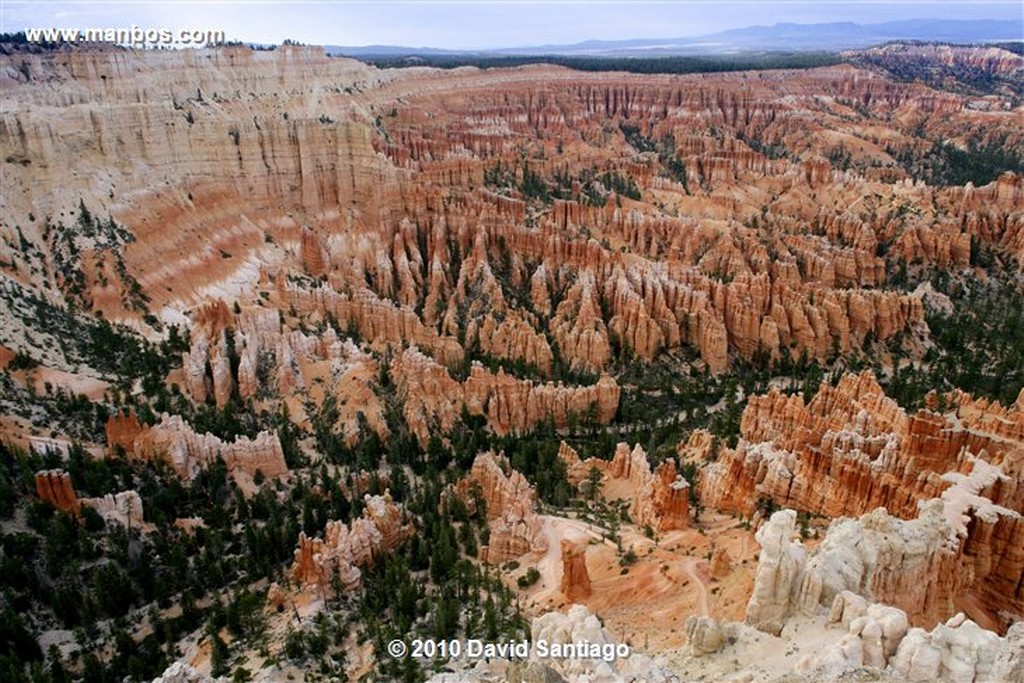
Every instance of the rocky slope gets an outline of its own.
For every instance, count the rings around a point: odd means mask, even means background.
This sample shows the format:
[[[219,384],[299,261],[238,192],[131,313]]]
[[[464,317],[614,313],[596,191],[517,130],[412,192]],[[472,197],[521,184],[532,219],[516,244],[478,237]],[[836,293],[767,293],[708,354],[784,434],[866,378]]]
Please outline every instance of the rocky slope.
[[[828,358],[886,342],[919,353],[928,331],[920,296],[886,288],[886,259],[963,269],[980,245],[1022,253],[1021,178],[1009,173],[983,187],[931,187],[908,181],[898,159],[923,145],[919,136],[963,138],[979,127],[1009,147],[1020,141],[1019,125],[997,96],[981,111],[962,98],[847,67],[745,76],[622,76],[537,67],[504,71],[378,70],[304,47],[266,52],[238,48],[166,54],[95,50],[4,56],[0,63],[6,98],[0,136],[5,162],[1,230],[9,248],[0,266],[6,288],[92,311],[158,338],[173,323],[191,334],[181,365],[168,379],[196,402],[286,405],[296,425],[311,427],[305,406],[334,396],[346,439],[354,444],[360,419],[387,440],[384,400],[373,376],[390,371],[408,392],[403,416],[422,444],[433,427],[449,428],[464,406],[500,432],[527,430],[550,416],[560,428],[574,419],[612,420],[620,394],[611,377],[578,387],[579,373],[600,374],[620,359],[649,360],[693,350],[713,373],[724,372],[735,359]],[[102,376],[115,370],[52,357],[44,338],[30,353],[59,368]],[[43,329],[0,339],[9,350],[30,346]],[[35,329],[27,313],[5,297],[4,316]],[[540,383],[557,374],[562,386]]]
[[[730,354],[748,358],[757,353],[825,356],[898,334],[923,334],[923,311],[917,298],[879,290],[884,269],[879,244],[907,258],[964,266],[971,236],[1013,246],[1020,235],[1019,180],[1009,176],[990,204],[964,200],[961,191],[882,182],[823,161],[837,146],[900,175],[886,149],[913,142],[898,122],[944,108],[936,133],[984,119],[990,128],[1014,137],[1013,112],[967,110],[963,101],[844,67],[754,79],[652,76],[632,79],[538,67],[489,76],[481,72],[379,71],[309,49],[291,48],[263,54],[238,48],[178,55],[90,51],[24,56],[25,68],[6,57],[2,75],[9,94],[0,132],[9,172],[5,174],[4,229],[49,252],[60,246],[43,236],[42,217],[68,224],[80,204],[127,227],[131,240],[118,249],[125,271],[137,281],[149,311],[165,322],[179,322],[211,296],[252,302],[269,277],[295,270],[329,282],[326,288],[285,280],[277,293],[281,308],[331,313],[342,326],[355,325],[367,341],[416,343],[445,365],[459,361],[468,350],[550,371],[556,355],[574,369],[606,369],[616,347],[627,347],[643,359],[689,344],[716,372],[726,368]],[[141,321],[116,295],[119,284],[86,266],[110,249],[95,238],[78,235],[82,298],[111,319]],[[22,284],[61,290],[68,273],[18,254],[4,272]],[[892,117],[896,128],[881,132],[878,122],[856,114],[850,132],[838,137],[830,129],[851,111],[839,101],[868,102],[876,115]],[[209,347],[216,374],[224,343],[196,340],[192,368]],[[512,189],[537,176],[549,203],[538,211],[533,195]],[[521,163],[510,133],[530,138],[533,164]],[[784,147],[790,156],[764,156],[765,145]],[[623,188],[628,179],[639,187],[640,201]],[[74,160],[57,158],[63,149],[77,149]],[[674,177],[658,169],[678,162]],[[918,215],[901,207],[934,207]],[[859,208],[850,198],[870,196]]]
[[[1006,91],[1019,95],[1024,92],[1024,57],[1009,50],[994,46],[982,48],[936,44],[914,44],[893,43],[857,52],[848,55],[854,63],[885,70],[897,78],[920,80],[934,86],[978,92]]]
[[[1018,675],[1024,563],[1024,398],[1005,406],[958,391],[928,397],[924,410],[904,411],[871,372],[838,377],[809,400],[780,390],[808,366],[932,358],[934,310],[956,308],[941,284],[1019,278],[1024,246],[1021,104],[998,88],[966,95],[847,65],[798,71],[675,75],[587,73],[545,66],[489,70],[377,69],[307,47],[162,52],[90,49],[0,55],[0,364],[0,442],[61,445],[30,468],[40,508],[11,518],[89,533],[82,505],[131,529],[125,576],[153,561],[164,580],[139,591],[151,605],[183,594],[182,576],[209,589],[210,624],[181,633],[167,680],[199,680],[230,645],[242,665],[285,679],[295,650],[330,649],[351,661],[323,665],[337,677],[384,676],[383,633],[351,633],[347,620],[321,649],[329,588],[369,619],[392,617],[396,600],[363,574],[383,564],[390,578],[416,574],[400,590],[411,628],[458,630],[470,622],[449,600],[480,598],[465,614],[511,633],[526,625],[517,612],[587,604],[533,619],[532,636],[666,649],[677,672],[714,678],[698,661],[770,660],[806,680],[849,674],[903,679],[994,680]],[[616,662],[561,661],[460,664],[448,679],[674,680],[666,664],[639,652]],[[251,589],[268,600],[270,654],[242,651],[239,623],[214,624],[222,596],[236,610]],[[916,57],[1013,81],[1018,67],[999,52],[921,49]],[[71,438],[103,455],[80,500],[71,485]],[[79,584],[58,577],[52,551],[17,588],[55,584],[54,599],[71,601]],[[698,429],[667,457],[702,415],[721,438],[736,399],[745,403],[734,448]],[[488,539],[476,552],[474,522],[452,518],[453,497],[487,521]],[[702,383],[722,397],[680,413],[676,400]],[[722,376],[745,379],[763,370],[777,389],[737,392]],[[73,644],[79,624],[52,619],[49,639]],[[510,572],[511,561],[536,564],[537,584],[523,587]],[[105,587],[107,563],[82,560],[91,587]],[[203,474],[222,458],[231,479],[209,487]],[[762,556],[755,570],[751,534],[731,514],[756,527]],[[166,474],[186,501],[169,501],[157,481]],[[431,534],[446,524],[452,536],[435,556]],[[136,603],[102,607],[116,624]],[[294,596],[283,582],[266,589],[289,563]],[[513,470],[499,449],[529,454]],[[748,624],[719,624],[715,616],[738,617],[745,605]],[[581,458],[562,438],[605,458]],[[171,514],[154,532],[135,524]],[[909,287],[907,270],[935,281]],[[798,525],[821,543],[794,541]],[[121,656],[95,643],[106,664]],[[4,541],[5,554],[33,546]]]
[[[1024,452],[1020,432],[1022,417],[1018,406],[1006,408],[957,393],[949,398],[950,411],[944,414],[927,410],[909,415],[886,396],[870,373],[844,376],[835,387],[825,384],[807,406],[800,396],[786,396],[776,391],[750,399],[741,419],[742,440],[736,449],[723,448],[701,471],[699,493],[706,506],[749,514],[769,503],[831,518],[862,516],[863,532],[886,538],[914,539],[914,546],[873,550],[865,556],[818,560],[834,567],[846,566],[852,582],[876,592],[878,599],[902,607],[914,620],[928,625],[952,615],[955,606],[988,628],[1004,629],[1024,612],[1021,578],[1024,574],[1023,538],[1020,465]],[[841,588],[825,585],[820,577],[804,588],[828,603]],[[898,566],[874,566],[883,558],[899,558]],[[862,541],[846,538],[834,547],[857,547]],[[818,553],[824,558],[832,545],[827,536]],[[797,561],[779,555],[780,568]],[[765,623],[780,624],[779,617],[768,614]],[[833,522],[837,535],[844,522]],[[702,441],[691,440],[695,449]]]
[[[1002,637],[958,613],[928,629],[913,627],[904,609],[874,599],[869,579],[854,576],[860,570],[879,571],[882,565],[903,562],[900,552],[920,553],[923,544],[916,529],[883,531],[878,523],[881,510],[858,520],[845,519],[830,526],[824,544],[808,550],[796,537],[797,517],[794,510],[780,510],[764,521],[756,536],[761,547],[753,593],[747,606],[746,624],[693,617],[687,622],[688,646],[669,659],[671,666],[685,678],[758,681],[839,681],[843,680],[912,681],[972,681],[988,683],[1024,680],[1021,639],[1024,634],[1018,622]],[[837,589],[826,597],[819,591],[823,585]]]

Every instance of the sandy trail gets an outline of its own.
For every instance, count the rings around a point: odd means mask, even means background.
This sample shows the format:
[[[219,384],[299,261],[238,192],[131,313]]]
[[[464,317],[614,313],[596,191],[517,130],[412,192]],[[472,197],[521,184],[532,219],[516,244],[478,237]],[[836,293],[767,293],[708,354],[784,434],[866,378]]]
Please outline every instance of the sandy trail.
[[[681,567],[687,574],[697,587],[699,604],[699,616],[709,616],[706,585],[696,568],[699,560],[696,558],[687,558],[681,561]]]

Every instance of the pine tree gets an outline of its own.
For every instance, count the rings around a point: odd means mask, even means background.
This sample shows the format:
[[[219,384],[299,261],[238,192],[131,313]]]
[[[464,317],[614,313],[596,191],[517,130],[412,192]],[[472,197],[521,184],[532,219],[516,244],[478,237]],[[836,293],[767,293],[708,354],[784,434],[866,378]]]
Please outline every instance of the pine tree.
[[[214,677],[226,675],[229,671],[228,661],[229,659],[229,651],[227,646],[219,634],[213,634],[211,640],[211,672]]]

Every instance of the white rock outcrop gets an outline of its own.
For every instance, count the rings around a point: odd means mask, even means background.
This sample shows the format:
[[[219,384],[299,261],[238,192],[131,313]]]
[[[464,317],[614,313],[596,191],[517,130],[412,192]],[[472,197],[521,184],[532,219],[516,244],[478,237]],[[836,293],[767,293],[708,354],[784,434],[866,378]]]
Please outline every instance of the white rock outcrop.
[[[922,503],[919,517],[912,520],[898,520],[881,508],[859,518],[834,520],[822,544],[806,559],[801,544],[794,540],[796,513],[789,509],[776,512],[755,534],[762,547],[752,595],[747,606],[746,623],[780,637],[780,648],[800,637],[793,623],[817,633],[823,644],[801,658],[794,668],[808,680],[834,680],[858,670],[884,671],[893,681],[956,683],[1024,683],[1024,623],[1014,624],[1004,638],[959,614],[931,629],[911,628],[907,612],[896,606],[875,602],[871,591],[881,584],[890,592],[897,581],[912,597],[925,588],[915,585],[915,576],[926,575],[929,560],[948,551],[948,541],[957,534],[949,516],[950,500],[937,499]],[[711,647],[701,647],[703,637],[694,618],[686,624],[691,637],[690,655],[714,657]],[[827,600],[831,607],[823,623],[821,607]]]
[[[891,664],[891,670],[912,682],[939,681],[954,683],[1018,683],[1024,680],[1024,650],[1022,640],[1024,625],[1017,623],[1005,639],[982,628],[961,613],[928,632],[919,628],[910,629],[899,645]]]
[[[529,659],[511,661],[499,658],[486,661],[458,660],[451,662],[455,672],[440,673],[428,679],[429,683],[464,683],[520,681],[585,681],[595,683],[680,683],[679,677],[668,669],[664,661],[630,650],[625,657],[589,658],[538,657],[536,645],[542,641],[549,646],[590,643],[610,650],[619,644],[603,626],[598,618],[582,605],[574,605],[566,612],[549,612],[533,619],[531,626],[531,638],[534,646]]]
[[[570,680],[647,681],[654,683],[666,683],[679,680],[664,664],[646,655],[631,651],[627,657],[606,661],[583,658],[548,659],[547,663],[558,673]],[[599,618],[582,605],[573,605],[566,613],[550,612],[534,619],[531,625],[531,637],[534,644],[541,640],[550,644],[595,643],[602,645],[616,645],[617,641],[602,625]]]
[[[106,522],[116,522],[126,527],[139,527],[143,522],[144,515],[142,498],[135,490],[127,490],[117,493],[95,498],[86,498],[81,500],[82,505],[94,508]]]
[[[860,596],[845,590],[835,600],[828,619],[832,623],[839,623],[847,632],[836,641],[825,647],[818,654],[803,661],[798,667],[816,674],[825,679],[831,679],[861,667],[884,668],[896,652],[908,629],[908,621],[906,613],[897,608],[881,604],[869,604]]]
[[[718,652],[722,647],[725,640],[722,628],[714,618],[704,616],[690,615],[684,625],[687,635],[689,652],[694,656],[702,656]]]
[[[214,679],[207,675],[200,672],[188,664],[179,661],[171,664],[160,677],[154,679],[153,683],[214,683]]]
[[[794,592],[800,582],[806,560],[806,553],[801,543],[792,541],[796,525],[796,512],[792,510],[782,510],[777,512],[756,532],[755,536],[762,549],[759,558],[752,595],[748,603],[745,618],[747,623],[759,629],[776,635],[780,633],[791,610]]]

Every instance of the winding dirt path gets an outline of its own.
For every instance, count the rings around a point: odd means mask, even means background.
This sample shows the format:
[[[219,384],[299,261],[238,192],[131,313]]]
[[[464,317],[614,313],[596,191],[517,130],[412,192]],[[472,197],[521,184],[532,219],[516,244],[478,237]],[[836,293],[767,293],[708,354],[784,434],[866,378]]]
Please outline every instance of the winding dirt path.
[[[681,567],[695,583],[698,591],[699,616],[709,616],[707,596],[707,589],[703,580],[696,569],[699,560],[696,558],[686,558],[681,561]]]

